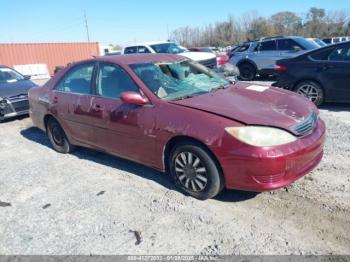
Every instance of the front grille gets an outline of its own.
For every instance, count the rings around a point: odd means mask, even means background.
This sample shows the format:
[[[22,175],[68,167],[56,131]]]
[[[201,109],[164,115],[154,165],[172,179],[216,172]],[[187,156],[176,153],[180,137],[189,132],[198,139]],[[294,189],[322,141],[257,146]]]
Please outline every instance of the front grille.
[[[294,125],[290,127],[291,131],[298,136],[302,136],[311,133],[312,131],[316,126],[317,122],[317,117],[318,119],[317,113],[314,112],[306,118],[301,122]]]
[[[199,63],[209,68],[214,69],[217,67],[217,63],[216,58],[213,58],[211,59],[199,61]]]
[[[28,100],[20,100],[22,101],[18,101],[12,102],[12,105],[15,111],[18,112],[25,111],[29,110],[29,104]]]

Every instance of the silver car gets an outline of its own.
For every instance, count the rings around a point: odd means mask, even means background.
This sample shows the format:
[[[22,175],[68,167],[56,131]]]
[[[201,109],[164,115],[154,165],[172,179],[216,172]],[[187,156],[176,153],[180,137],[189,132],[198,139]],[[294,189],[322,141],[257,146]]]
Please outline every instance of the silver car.
[[[278,60],[297,56],[309,50],[320,48],[317,44],[307,40],[304,37],[288,36],[289,37],[281,36],[264,38],[260,40],[243,43],[240,48],[236,49],[230,61],[230,63],[237,66],[240,71],[240,79],[248,81],[253,80],[257,74],[263,76],[275,74],[274,73],[275,62]]]

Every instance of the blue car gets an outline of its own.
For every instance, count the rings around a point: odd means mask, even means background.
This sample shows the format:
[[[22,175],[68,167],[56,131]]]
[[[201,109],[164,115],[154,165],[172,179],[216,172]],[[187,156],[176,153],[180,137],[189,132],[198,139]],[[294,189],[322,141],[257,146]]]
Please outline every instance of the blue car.
[[[17,116],[22,115],[28,114],[29,110],[28,94],[28,90],[36,85],[32,82],[28,76],[24,76],[18,72],[13,69],[6,66],[0,65],[0,121],[9,118]]]

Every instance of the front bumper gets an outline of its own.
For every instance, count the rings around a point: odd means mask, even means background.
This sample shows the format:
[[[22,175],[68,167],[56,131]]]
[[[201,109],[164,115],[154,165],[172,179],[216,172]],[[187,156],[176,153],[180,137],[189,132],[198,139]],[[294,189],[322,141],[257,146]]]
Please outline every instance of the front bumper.
[[[269,147],[263,148],[246,145],[240,142],[235,142],[235,147],[228,148],[234,145],[227,145],[220,150],[219,161],[222,167],[227,188],[232,189],[236,189],[260,192],[281,188],[287,186],[308,173],[316,167],[322,159],[323,153],[323,149],[325,138],[325,123],[319,118],[317,125],[312,134],[300,138],[295,142],[285,145],[274,147]]]
[[[24,98],[15,98],[13,99],[9,98],[3,99],[3,100],[0,107],[0,121],[10,118],[22,115],[28,114],[29,112],[29,105],[28,98],[26,97]]]

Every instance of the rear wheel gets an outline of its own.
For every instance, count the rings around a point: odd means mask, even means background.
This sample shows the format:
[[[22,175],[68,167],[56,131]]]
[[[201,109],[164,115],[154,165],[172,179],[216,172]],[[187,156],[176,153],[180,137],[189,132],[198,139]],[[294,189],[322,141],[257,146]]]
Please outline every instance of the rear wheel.
[[[248,63],[244,63],[239,66],[240,76],[241,80],[248,81],[250,81],[254,79],[256,75],[256,70],[254,66],[252,64]]]
[[[317,106],[320,106],[324,101],[324,93],[322,87],[317,83],[313,81],[303,81],[296,86],[295,91],[296,92],[306,97],[311,101]]]
[[[51,118],[47,121],[47,123],[46,128],[48,137],[54,149],[55,150],[60,153],[68,153],[72,151],[73,149],[73,145],[71,145],[66,136],[64,131],[60,125],[55,119]]]
[[[217,195],[223,189],[223,180],[219,169],[216,162],[208,151],[204,147],[199,144],[188,142],[184,143],[181,143],[172,150],[170,154],[169,161],[170,173],[179,187],[184,191],[196,198],[203,200],[211,198]]]

